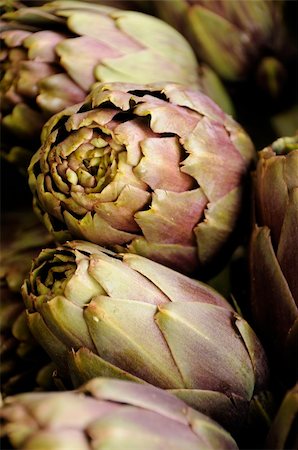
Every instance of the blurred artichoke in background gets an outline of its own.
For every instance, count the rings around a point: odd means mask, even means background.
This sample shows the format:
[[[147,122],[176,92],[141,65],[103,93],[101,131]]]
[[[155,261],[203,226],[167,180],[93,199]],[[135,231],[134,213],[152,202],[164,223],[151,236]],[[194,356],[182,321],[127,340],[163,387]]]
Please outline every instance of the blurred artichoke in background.
[[[1,392],[3,396],[10,395],[16,392],[30,390],[43,383],[45,372],[45,365],[49,362],[49,358],[43,350],[37,343],[30,332],[26,320],[25,308],[20,291],[24,278],[28,276],[33,258],[37,256],[41,249],[50,245],[53,241],[52,237],[48,234],[35,215],[30,211],[21,210],[17,212],[3,213],[1,217],[1,241],[0,264],[0,294],[1,298],[0,307],[0,350],[1,362],[0,366],[1,386]]]
[[[185,0],[158,1],[148,2],[153,3],[155,14],[174,26],[187,37],[198,57],[198,61],[207,63],[222,79],[235,107],[235,116],[250,134],[258,150],[263,148],[278,137],[295,134],[295,128],[291,127],[291,134],[280,133],[279,128],[270,120],[276,115],[283,114],[298,105],[297,87],[298,69],[297,2],[290,1],[260,0]]]
[[[265,386],[268,374],[265,354],[252,329],[232,308],[222,296],[208,286],[143,257],[132,254],[114,254],[94,244],[82,241],[72,241],[55,249],[43,250],[34,262],[30,275],[23,286],[23,297],[27,308],[29,325],[33,334],[59,368],[62,378],[69,375],[75,387],[96,376],[106,376],[141,382],[146,382],[171,391],[194,407],[210,416],[229,429],[239,425],[245,418],[251,398]]]
[[[290,108],[275,115],[271,118],[272,126],[278,136],[290,136],[298,134],[298,105],[297,103]]]
[[[274,94],[279,90],[279,83],[284,80],[284,74],[283,61],[295,53],[295,49],[290,40],[285,26],[283,14],[284,2],[272,0],[232,1],[220,0],[213,1],[205,0],[184,0],[162,1],[154,1],[157,13],[165,20],[174,26],[189,38],[199,58],[214,68],[219,75],[225,79],[234,81],[246,78],[252,70],[256,71],[261,83]]]
[[[219,268],[222,257],[228,258],[230,248],[236,244],[235,233],[243,205],[245,178],[255,156],[252,142],[242,128],[210,99],[199,91],[193,91],[176,84],[164,84],[139,85],[115,83],[107,84],[99,83],[84,102],[69,108],[52,117],[44,127],[41,147],[32,158],[29,168],[29,184],[34,196],[34,208],[49,230],[62,242],[73,237],[83,239],[119,250],[127,249],[188,274],[197,273],[202,277]]]
[[[38,6],[20,7],[16,10],[2,15],[1,30],[2,50],[1,54],[2,68],[2,77],[0,85],[3,137],[2,154],[10,161],[27,168],[28,159],[40,146],[40,132],[43,125],[50,116],[68,106],[83,100],[95,81],[145,82],[168,81],[186,84],[198,88],[206,89],[211,97],[213,90],[216,100],[223,98],[225,106],[229,101],[220,81],[199,67],[192,49],[184,37],[166,23],[152,16],[132,11],[119,10],[106,6],[77,1],[57,1]]]
[[[98,378],[92,380],[76,390],[57,393],[30,393],[7,398],[0,411],[3,424],[1,433],[14,448],[24,450],[40,450],[75,449],[79,450],[98,449],[157,450],[169,448],[173,450],[215,450],[219,448],[223,450],[235,450],[239,447],[229,433],[211,419],[187,406],[184,402],[158,388],[148,385],[141,385],[125,381]]]
[[[271,426],[266,442],[266,448],[271,450],[294,449],[298,448],[298,435],[297,431],[298,411],[298,383],[293,388],[288,391],[283,398],[278,411]]]
[[[285,359],[292,367],[295,379],[297,377],[298,305],[298,162],[298,136],[294,137],[282,138],[260,152],[254,183],[255,211],[255,223],[251,238],[250,252],[251,297],[253,315],[259,333],[263,338],[270,355],[284,377],[288,375],[284,365]]]

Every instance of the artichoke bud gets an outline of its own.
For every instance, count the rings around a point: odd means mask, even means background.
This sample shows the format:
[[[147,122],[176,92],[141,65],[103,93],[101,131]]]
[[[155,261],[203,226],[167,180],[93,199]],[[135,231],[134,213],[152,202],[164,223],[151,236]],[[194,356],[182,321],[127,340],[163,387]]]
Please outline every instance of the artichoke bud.
[[[217,1],[201,0],[175,0],[167,2],[154,1],[156,14],[174,26],[188,38],[200,61],[208,64],[224,79],[230,81],[248,80],[257,67],[258,77],[266,89],[275,96],[281,92],[281,84],[284,80],[285,71],[283,64],[287,65],[297,57],[297,46],[291,38],[286,27],[286,7],[288,2],[267,0],[249,1],[229,1],[221,0]]]
[[[259,152],[259,158],[256,170],[254,188],[255,208],[255,221],[250,244],[251,299],[252,309],[258,329],[266,344],[274,366],[280,367],[280,361],[287,365],[288,369],[287,374],[293,373],[297,348],[297,337],[298,299],[297,279],[298,263],[297,251],[298,245],[297,234],[298,220],[298,136],[280,138],[271,145]],[[285,372],[282,376],[286,376]]]
[[[22,289],[30,330],[58,367],[58,377],[70,379],[76,387],[94,376],[105,376],[144,383],[149,383],[168,390],[200,410],[206,410],[213,417],[230,428],[244,420],[253,395],[263,389],[267,382],[268,370],[264,353],[258,339],[247,323],[236,314],[228,302],[212,288],[206,285],[143,257],[130,253],[116,254],[85,241],[71,241],[55,249],[44,249],[34,261],[31,272]]]
[[[192,450],[199,450],[220,448],[224,450],[237,450],[238,446],[230,434],[218,424],[205,415],[194,410],[169,393],[150,385],[139,385],[135,383],[105,378],[96,378],[85,384],[76,390],[59,392],[48,392],[28,393],[6,398],[0,410],[2,425],[2,437],[6,438],[5,447],[19,449],[37,449],[46,448],[50,450],[73,448],[88,450],[96,448],[131,449],[143,448],[154,450],[169,447],[174,450],[185,448]],[[73,414],[74,410],[80,414]]]
[[[58,0],[41,5],[33,4],[26,7],[16,3],[16,9],[2,14],[2,29],[0,35],[3,50],[1,59],[3,74],[0,82],[2,123],[5,130],[7,151],[3,152],[11,162],[12,160],[8,153],[16,147],[26,147],[31,154],[39,147],[41,129],[49,117],[65,108],[84,100],[86,95],[96,81],[107,82],[117,81],[128,82],[160,82],[165,80],[199,88],[200,84],[198,64],[190,45],[182,35],[169,25],[154,16],[132,11],[128,11],[94,3],[82,2],[67,2]],[[17,159],[16,164],[22,165],[23,161]],[[175,50],[175,59],[171,58]]]
[[[246,176],[255,156],[254,147],[244,130],[218,107],[210,98],[201,93],[177,84],[156,84],[146,85],[115,83],[97,83],[85,102],[74,105],[55,115],[47,122],[42,133],[42,145],[32,158],[29,168],[29,184],[34,196],[34,207],[38,216],[42,217],[49,231],[55,233],[57,239],[64,241],[73,238],[84,239],[115,250],[134,252],[189,274],[199,272],[202,277],[208,277],[208,272],[217,271],[217,267],[233,245],[233,237],[241,214]]]

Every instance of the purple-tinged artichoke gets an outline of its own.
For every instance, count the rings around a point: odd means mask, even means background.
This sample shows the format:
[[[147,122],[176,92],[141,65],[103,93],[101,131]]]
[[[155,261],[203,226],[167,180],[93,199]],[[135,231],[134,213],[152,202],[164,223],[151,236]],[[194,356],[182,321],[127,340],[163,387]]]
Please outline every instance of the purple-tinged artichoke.
[[[178,270],[190,274],[199,271],[200,276],[217,268],[222,256],[227,257],[229,248],[234,246],[235,231],[243,205],[243,193],[246,174],[255,156],[252,142],[242,128],[209,98],[200,92],[175,84],[164,84],[139,85],[115,83],[107,84],[99,83],[84,102],[69,108],[52,117],[43,129],[42,145],[33,157],[29,167],[29,182],[34,198],[34,208],[49,230],[61,241],[73,238],[85,239],[103,246],[137,253]]]
[[[238,450],[237,444],[229,433],[208,417],[194,410],[170,394],[153,386],[103,378],[95,378],[76,390],[54,393],[44,392],[23,394],[7,398],[0,411],[3,424],[1,433],[14,449],[27,450],[51,450],[64,449],[89,450],[93,449],[136,450],[142,449],[151,450],[169,449],[176,450],[186,449],[191,450]]]
[[[285,24],[283,9],[285,2],[272,0],[235,1],[219,0],[184,0],[162,1],[154,1],[156,11],[160,17],[173,25],[189,39],[200,60],[207,62],[224,79],[236,81],[246,79],[254,70],[260,82],[274,95],[279,91],[281,82],[285,82],[285,74],[284,63],[297,51],[289,38]]]
[[[20,292],[22,283],[29,273],[33,258],[37,256],[41,249],[53,243],[53,238],[48,234],[35,215],[31,211],[21,210],[17,212],[3,213],[1,217],[0,288],[0,350],[1,362],[0,366],[1,384],[1,392],[4,397],[20,391],[30,390],[39,384],[43,384],[43,376],[39,377],[39,372],[49,361],[48,356],[37,343],[30,332],[26,321],[25,306]]]
[[[133,11],[119,10],[107,6],[77,1],[56,1],[39,6],[24,7],[2,15],[2,26],[0,35],[2,42],[2,77],[0,85],[3,138],[2,147],[3,155],[10,161],[27,167],[28,159],[40,145],[40,132],[43,125],[50,116],[66,107],[82,101],[95,81],[146,82],[167,81],[181,83],[206,90],[210,96],[214,92],[215,100],[224,99],[224,104],[228,104],[227,96],[219,80],[201,71],[191,47],[182,35],[166,23],[152,16]]]
[[[296,382],[296,385],[287,391],[272,422],[267,438],[265,448],[271,450],[279,450],[294,449],[298,448],[298,435],[297,431],[298,411],[298,385]]]
[[[199,62],[208,64],[221,78],[234,103],[237,119],[249,133],[258,149],[263,148],[278,137],[296,134],[280,134],[278,130],[272,128],[271,118],[297,105],[298,53],[297,28],[297,2],[280,0],[182,0],[160,1],[155,0],[156,14],[174,26],[187,37],[198,57]]]
[[[260,152],[254,182],[255,212],[255,222],[250,245],[251,300],[252,304],[252,310],[257,328],[264,341],[273,360],[280,367],[280,371],[285,377],[288,371],[283,369],[286,360],[298,375],[296,365],[298,334],[298,227],[298,137],[297,137],[281,138]]]
[[[29,325],[32,333],[58,367],[58,376],[71,378],[75,387],[96,376],[106,376],[156,385],[161,388],[170,390],[192,406],[205,413],[230,429],[244,420],[251,400],[256,393],[263,389],[267,378],[267,366],[265,354],[252,329],[232,308],[222,296],[208,286],[150,260],[135,254],[115,254],[89,242],[72,241],[55,249],[43,250],[35,260],[29,277],[23,285],[23,297],[27,308]]]

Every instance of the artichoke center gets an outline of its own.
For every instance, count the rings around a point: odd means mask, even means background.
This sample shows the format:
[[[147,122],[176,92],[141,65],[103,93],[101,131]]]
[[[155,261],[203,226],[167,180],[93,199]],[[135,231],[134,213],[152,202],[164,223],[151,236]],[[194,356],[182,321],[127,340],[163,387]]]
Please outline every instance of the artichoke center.
[[[57,171],[61,178],[69,185],[71,190],[84,190],[85,193],[99,192],[113,180],[116,175],[118,168],[118,162],[119,154],[124,148],[116,143],[108,136],[104,138],[97,132],[93,130],[92,137],[88,142],[84,142],[57,166]]]
[[[42,265],[37,268],[36,279],[36,288],[39,294],[50,294],[55,293],[55,295],[63,295],[66,285],[69,279],[73,276],[75,272],[77,267],[74,255],[70,253],[68,254],[57,251],[53,259],[49,259],[45,261]]]

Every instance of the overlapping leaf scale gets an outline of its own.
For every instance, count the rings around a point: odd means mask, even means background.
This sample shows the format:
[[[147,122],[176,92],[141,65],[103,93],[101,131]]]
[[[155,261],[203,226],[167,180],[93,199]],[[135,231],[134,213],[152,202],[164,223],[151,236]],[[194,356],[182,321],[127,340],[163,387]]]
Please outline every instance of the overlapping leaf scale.
[[[240,209],[243,196],[242,190],[239,188],[235,188],[226,195],[215,202],[208,204],[204,212],[205,217],[203,221],[199,223],[193,230],[197,240],[197,248],[198,258],[202,265],[207,264],[212,260],[214,254],[219,254],[222,247],[222,242],[228,242],[238,219],[238,215],[235,215],[235,210]]]
[[[284,165],[279,158],[263,158],[258,167],[257,198],[259,219],[261,223],[268,224],[271,230],[273,241],[275,248],[278,242],[288,200],[288,188],[284,176]],[[280,159],[286,159],[282,155]]]
[[[139,301],[155,305],[166,303],[169,301],[168,297],[157,287],[154,284],[151,280],[146,278],[119,260],[104,255],[104,252],[96,255],[91,255],[88,271],[91,276],[103,287],[107,295],[118,298],[128,298],[132,300]],[[140,290],[140,285],[143,288]]]
[[[189,154],[188,158],[184,161],[182,171],[189,174],[196,179],[211,202],[215,201],[219,199],[230,192],[234,187],[238,186],[245,171],[245,164],[242,157],[230,141],[229,136],[223,125],[219,123],[204,117],[197,125],[185,140],[184,145]]]
[[[167,343],[155,324],[154,317],[156,310],[156,306],[135,301],[113,298],[95,297],[84,311],[85,320],[99,355],[106,361],[148,382],[163,388],[171,386],[180,387],[182,381],[177,366],[169,353]],[[142,333],[142,340],[140,334],[141,330],[146,330],[146,333]]]
[[[219,294],[208,286],[196,280],[192,279],[174,271],[170,271],[165,267],[155,262],[141,256],[127,253],[123,255],[123,260],[127,265],[147,278],[165,294],[169,298],[171,302],[184,302],[197,301],[199,294],[201,302],[211,303],[232,310],[231,305]]]
[[[252,236],[251,261],[259,261],[258,265],[259,269],[257,271],[252,265],[252,276],[254,276],[256,287],[252,289],[252,298],[254,311],[259,321],[266,321],[266,333],[270,333],[272,343],[279,348],[281,344],[281,339],[285,339],[289,329],[296,319],[297,315],[297,307],[296,303],[287,281],[277,260],[270,236],[270,231],[268,227],[254,228]],[[263,281],[265,275],[271,288],[269,291]],[[257,299],[260,294],[266,308]],[[284,299],[281,304],[280,298]]]
[[[166,138],[158,137],[154,138],[148,138],[140,144],[141,149],[143,156],[139,164],[134,169],[134,173],[150,187],[154,191],[160,189],[172,192],[183,192],[192,188],[194,184],[193,178],[181,172],[180,168],[181,154],[183,151],[176,137],[170,137]]]
[[[289,201],[283,224],[281,231],[280,239],[277,250],[277,258],[283,273],[286,278],[294,299],[298,299],[298,284],[296,267],[293,263],[297,257],[297,249],[296,245],[288,245],[288,242],[291,242],[293,236],[297,235],[298,225],[298,187],[292,189],[289,195]]]
[[[216,121],[221,122],[226,121],[228,118],[219,106],[206,95],[199,93],[199,94],[181,86],[179,86],[169,83],[164,87],[162,91],[166,96],[172,104],[186,107],[190,110],[194,111],[202,116],[205,116]],[[233,120],[233,128],[235,127],[235,123]]]
[[[232,317],[231,312],[213,305],[203,304],[194,301],[193,303],[171,303],[160,307],[156,319],[158,325],[162,331],[169,346],[175,361],[183,377],[185,387],[192,389],[206,389],[222,391],[228,394],[233,392],[247,399],[251,398],[254,388],[254,378],[252,368],[248,362],[246,349],[241,341],[231,329],[231,323]],[[230,353],[231,347],[236,352]],[[204,358],[197,356],[204,354]]]
[[[195,246],[193,233],[193,229],[200,219],[208,200],[200,188],[184,192],[175,192],[156,189],[152,197],[152,201],[150,209],[136,213],[135,218],[141,229],[148,244],[177,244],[189,246]]]
[[[198,268],[197,255],[197,248],[194,246],[186,245],[185,243],[181,244],[173,243],[168,244],[166,243],[161,243],[149,242],[143,237],[137,237],[127,246],[127,251],[138,254],[158,262],[172,268],[172,269],[186,273],[192,273],[196,272]],[[116,250],[123,251],[123,246],[116,247]]]

